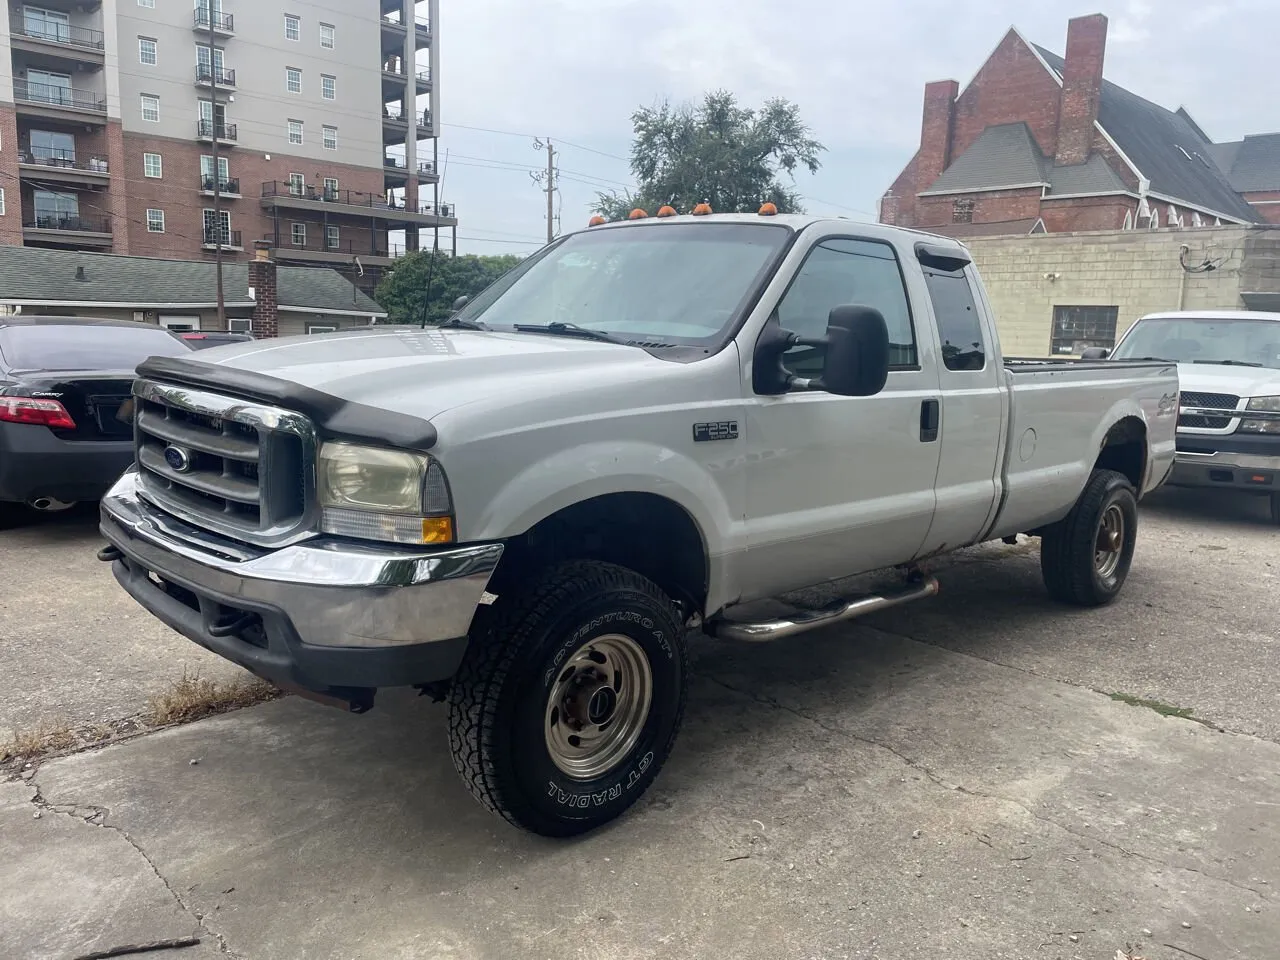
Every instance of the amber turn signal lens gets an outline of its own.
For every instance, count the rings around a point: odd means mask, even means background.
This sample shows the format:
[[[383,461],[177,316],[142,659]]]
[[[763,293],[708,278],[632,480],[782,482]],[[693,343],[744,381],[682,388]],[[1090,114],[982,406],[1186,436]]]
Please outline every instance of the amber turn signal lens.
[[[451,517],[431,517],[422,519],[422,544],[440,544],[453,542],[454,535]]]

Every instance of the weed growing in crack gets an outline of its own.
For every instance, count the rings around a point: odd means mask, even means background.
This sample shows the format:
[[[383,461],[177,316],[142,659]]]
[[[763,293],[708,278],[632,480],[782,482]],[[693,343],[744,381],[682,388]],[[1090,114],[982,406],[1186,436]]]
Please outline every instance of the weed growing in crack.
[[[1188,707],[1179,707],[1154,700],[1141,698],[1128,694],[1114,692],[1109,694],[1110,698],[1114,701],[1122,702],[1132,706],[1148,708],[1162,715],[1184,719],[1193,719],[1194,708]]]
[[[190,721],[263,702],[281,696],[278,689],[255,677],[240,677],[226,683],[184,673],[183,677],[171,683],[169,689],[149,699],[146,719],[151,725],[159,726]]]

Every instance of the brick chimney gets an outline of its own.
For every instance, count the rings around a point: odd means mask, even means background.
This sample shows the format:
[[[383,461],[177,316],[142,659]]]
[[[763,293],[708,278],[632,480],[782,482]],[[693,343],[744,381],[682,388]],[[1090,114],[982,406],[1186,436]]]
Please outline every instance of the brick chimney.
[[[277,270],[275,261],[270,258],[271,245],[268,241],[260,240],[254,243],[254,258],[248,263],[248,283],[253,291],[254,302],[251,326],[253,336],[258,339],[278,337],[278,309]]]
[[[1063,81],[1060,103],[1057,146],[1055,160],[1056,165],[1073,165],[1085,163],[1089,159],[1098,112],[1102,83],[1108,21],[1103,14],[1095,14],[1069,20]]]
[[[954,128],[956,98],[959,93],[959,84],[953,80],[929,82],[925,88],[921,138],[916,170],[916,192],[927,190],[939,178],[949,165],[951,157],[951,145]]]

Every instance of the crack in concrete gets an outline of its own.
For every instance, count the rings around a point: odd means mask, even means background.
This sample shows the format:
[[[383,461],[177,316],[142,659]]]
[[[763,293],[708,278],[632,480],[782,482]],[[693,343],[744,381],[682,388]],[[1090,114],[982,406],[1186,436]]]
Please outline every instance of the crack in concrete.
[[[1263,892],[1225,877],[1215,875],[1194,867],[1172,864],[1157,857],[1131,850],[1117,843],[1092,835],[1080,832],[1052,818],[1038,812],[1020,800],[967,787],[962,784],[949,781],[921,762],[905,754],[891,744],[831,725],[792,706],[734,686],[721,678],[705,672],[702,676],[726,690],[760,704],[789,713],[816,726],[831,735],[848,738],[885,751],[913,770],[917,771],[938,787],[989,801],[1008,804],[1018,808],[1034,819],[1058,829],[1079,840],[1095,843],[1125,855],[1172,870],[1188,872],[1254,895],[1264,902],[1271,902],[1271,898]]]
[[[34,776],[26,780],[34,792],[30,802],[42,812],[64,815],[89,825],[110,831],[122,837],[145,862],[183,912],[191,917],[200,931],[217,942],[220,953],[234,960],[246,960],[231,949],[222,935],[208,926],[203,915],[195,911],[182,897],[136,840],[125,829],[106,822],[110,812],[106,807],[90,804],[54,804],[45,799],[41,789]],[[91,811],[87,817],[83,815],[83,811]]]

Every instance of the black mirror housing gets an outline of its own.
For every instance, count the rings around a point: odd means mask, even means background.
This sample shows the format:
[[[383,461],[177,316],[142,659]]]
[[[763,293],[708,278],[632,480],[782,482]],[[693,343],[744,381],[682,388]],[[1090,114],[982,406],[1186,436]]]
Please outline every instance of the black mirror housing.
[[[1081,360],[1106,360],[1110,355],[1110,350],[1103,347],[1088,347],[1081,352]]]
[[[470,298],[465,295],[457,297],[453,303],[451,309],[455,312],[461,310],[468,303]]]
[[[876,395],[884,389],[889,371],[889,339],[886,322],[880,311],[867,306],[843,305],[832,309],[829,315],[824,368],[821,387],[832,394],[855,397]]]

